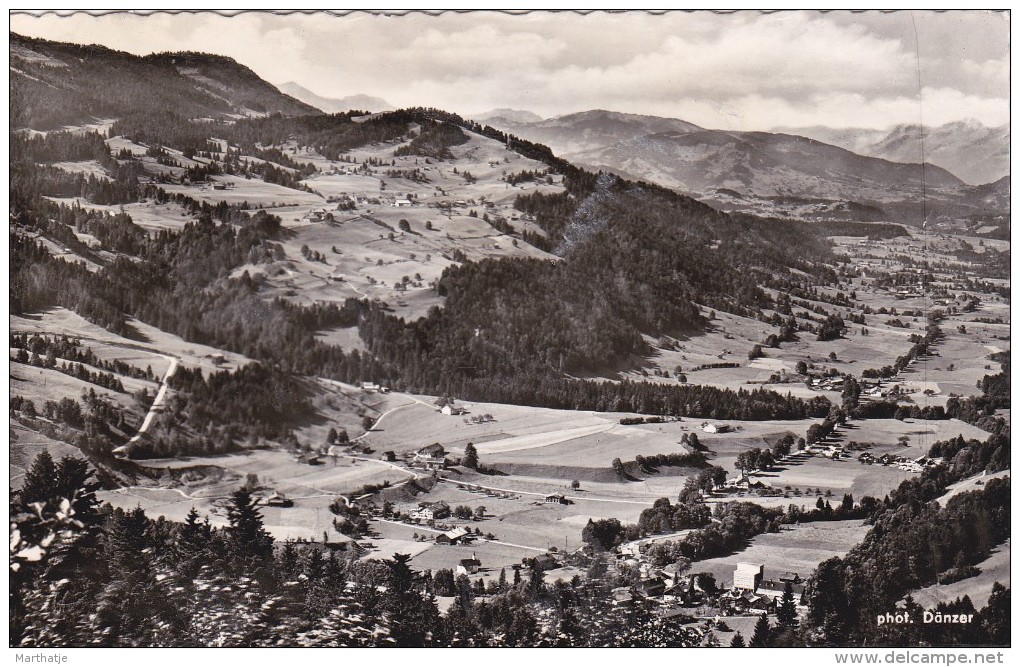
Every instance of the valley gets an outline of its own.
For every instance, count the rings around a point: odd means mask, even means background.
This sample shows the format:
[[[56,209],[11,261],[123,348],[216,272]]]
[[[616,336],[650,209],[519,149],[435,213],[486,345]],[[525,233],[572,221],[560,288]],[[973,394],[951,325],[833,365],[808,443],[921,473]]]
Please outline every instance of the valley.
[[[956,604],[964,592],[979,610],[1009,585],[1008,505],[1010,466],[1011,247],[1001,189],[971,186],[943,168],[887,161],[795,135],[712,131],[675,119],[597,111],[549,119],[501,108],[488,117],[499,129],[430,107],[393,111],[381,98],[322,98],[295,84],[278,90],[230,58],[190,53],[138,57],[91,46],[87,62],[70,46],[11,35],[16,93],[24,99],[79,99],[67,77],[97,80],[116,62],[139,90],[168,89],[119,109],[113,90],[94,93],[84,112],[25,104],[12,119],[10,375],[10,482],[26,539],[43,538],[43,510],[84,517],[94,533],[67,531],[91,557],[109,557],[111,571],[156,548],[171,554],[132,573],[156,599],[168,571],[197,582],[256,582],[258,596],[303,604],[300,638],[329,613],[347,619],[391,601],[398,584],[449,643],[470,616],[480,637],[501,623],[472,616],[502,605],[549,637],[584,613],[622,627],[629,614],[653,613],[676,641],[708,644],[764,617],[842,640],[875,634],[873,611],[910,597],[926,608]],[[940,544],[898,571],[903,545],[920,540]],[[864,560],[885,586],[866,591],[853,575]],[[916,217],[918,187],[927,187],[927,219]],[[740,582],[748,568],[760,568],[751,588]],[[164,92],[185,101],[166,112]]]

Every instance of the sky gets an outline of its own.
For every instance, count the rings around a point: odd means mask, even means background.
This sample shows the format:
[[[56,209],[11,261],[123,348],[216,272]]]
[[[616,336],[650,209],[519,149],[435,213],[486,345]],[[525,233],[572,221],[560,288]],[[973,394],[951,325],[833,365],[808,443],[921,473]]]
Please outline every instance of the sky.
[[[933,126],[972,118],[992,127],[1009,122],[1009,12],[967,11],[937,12],[914,10],[893,12],[623,12],[550,12],[512,13],[489,11],[392,14],[358,12],[347,14],[246,12],[228,16],[206,13],[10,15],[11,30],[24,35],[81,43],[95,43],[136,54],[189,50],[229,55],[274,84],[292,81],[326,98],[363,94],[381,97],[394,106],[431,106],[471,116],[499,107],[528,110],[546,117],[593,109],[673,117],[714,129],[749,130],[816,126],[884,129],[897,124],[921,122]]]

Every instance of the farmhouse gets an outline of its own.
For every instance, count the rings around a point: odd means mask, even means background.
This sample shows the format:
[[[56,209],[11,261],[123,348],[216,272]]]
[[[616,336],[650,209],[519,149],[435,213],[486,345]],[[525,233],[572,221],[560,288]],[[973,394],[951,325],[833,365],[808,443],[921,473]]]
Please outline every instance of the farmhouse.
[[[750,479],[745,472],[741,472],[738,476],[727,480],[723,486],[723,489],[736,490],[741,490],[745,491],[750,489],[751,484]]]
[[[466,414],[467,411],[464,408],[448,403],[439,410],[442,414],[450,416],[454,416]]]
[[[615,606],[631,606],[634,601],[634,595],[628,587],[619,587],[612,590],[613,604]]]
[[[391,450],[387,450],[381,455],[380,459],[387,462],[396,462],[396,454]]]
[[[766,580],[762,582],[757,591],[758,594],[771,598],[774,602],[778,603],[784,594],[786,584],[789,583],[793,590],[795,600],[798,604],[802,604],[804,594],[806,587],[806,582],[796,573],[788,572],[774,580]]]
[[[427,502],[419,503],[418,509],[412,511],[410,514],[411,519],[430,521],[450,516],[450,507],[445,503],[440,501],[435,503]]]
[[[455,544],[460,541],[461,541],[469,534],[467,528],[463,527],[458,527],[436,536],[435,541],[438,544]]]
[[[660,577],[650,577],[639,582],[635,587],[636,592],[640,593],[643,597],[660,597],[665,593],[666,587],[665,583]]]
[[[677,579],[675,584],[667,587],[667,592],[672,595],[682,604],[686,606],[691,606],[703,603],[707,597],[706,593],[700,585],[698,577],[694,576],[689,576],[681,579]]]
[[[544,553],[537,556],[522,559],[522,563],[526,566],[539,571],[545,571],[558,567],[558,563],[555,557],[552,554]]]
[[[394,203],[395,207],[408,207],[412,205],[412,202],[408,199],[396,199]]]
[[[726,424],[720,424],[704,423],[702,426],[702,430],[707,433],[725,433],[730,432],[733,430],[731,426]]]
[[[677,563],[671,563],[658,570],[665,579],[667,584],[671,586],[679,584],[681,577],[681,573],[685,568]]]
[[[762,595],[750,590],[743,591],[737,590],[733,590],[722,594],[719,598],[720,608],[725,611],[731,611],[738,614],[753,611],[761,611],[768,612],[774,610],[775,606],[775,601],[766,595]]]
[[[447,453],[440,443],[434,443],[423,447],[416,452],[412,461],[412,465],[423,467],[427,469],[445,469],[446,461],[445,457]]]
[[[294,503],[291,499],[287,498],[284,494],[277,492],[273,492],[266,500],[266,505],[270,507],[292,507]]]
[[[476,574],[479,570],[481,566],[481,562],[473,552],[471,558],[460,560],[457,570],[457,574]]]
[[[563,494],[552,494],[545,497],[544,502],[546,504],[558,504],[565,505],[570,503]]]

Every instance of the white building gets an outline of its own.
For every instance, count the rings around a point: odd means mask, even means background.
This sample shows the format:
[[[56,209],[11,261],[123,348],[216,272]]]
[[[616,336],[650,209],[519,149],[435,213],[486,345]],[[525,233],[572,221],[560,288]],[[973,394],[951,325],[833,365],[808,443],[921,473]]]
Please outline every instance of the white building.
[[[762,581],[764,572],[764,564],[738,563],[734,576],[733,588],[752,591],[756,590]]]

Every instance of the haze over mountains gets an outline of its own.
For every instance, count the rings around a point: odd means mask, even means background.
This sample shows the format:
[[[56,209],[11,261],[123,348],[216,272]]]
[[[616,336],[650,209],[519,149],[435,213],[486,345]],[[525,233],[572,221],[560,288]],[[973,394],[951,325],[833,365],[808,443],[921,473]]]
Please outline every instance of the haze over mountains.
[[[473,114],[472,118],[477,121],[491,124],[496,123],[539,123],[544,119],[540,116],[530,111],[505,108],[499,108],[480,114]]]
[[[1008,124],[997,127],[987,127],[977,121],[972,120],[951,123],[936,127],[926,127],[924,135],[924,157],[926,161],[944,168],[971,185],[991,183],[1010,173],[1009,152],[1010,128]],[[851,128],[842,129],[823,127],[790,128],[782,130],[845,148],[861,155],[877,157],[897,162],[921,162],[921,134],[919,125],[899,125],[888,131]]]
[[[340,98],[333,98],[321,96],[293,82],[286,82],[277,86],[280,91],[319,109],[326,113],[339,113],[354,110],[362,110],[376,112],[390,111],[396,109],[382,98],[360,94],[351,95]]]

